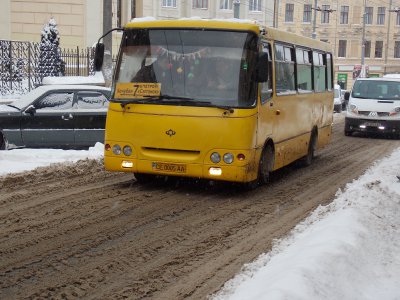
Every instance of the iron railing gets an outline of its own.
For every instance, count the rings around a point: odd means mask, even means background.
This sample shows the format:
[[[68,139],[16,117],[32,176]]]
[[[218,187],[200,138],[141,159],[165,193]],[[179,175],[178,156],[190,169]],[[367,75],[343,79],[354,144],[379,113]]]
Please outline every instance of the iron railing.
[[[24,94],[41,84],[43,75],[39,73],[40,44],[33,42],[24,42],[18,41],[0,40],[0,95]],[[94,74],[94,49],[89,47],[87,48],[81,48],[77,47],[76,49],[60,49],[60,55],[62,63],[63,76],[88,76]]]

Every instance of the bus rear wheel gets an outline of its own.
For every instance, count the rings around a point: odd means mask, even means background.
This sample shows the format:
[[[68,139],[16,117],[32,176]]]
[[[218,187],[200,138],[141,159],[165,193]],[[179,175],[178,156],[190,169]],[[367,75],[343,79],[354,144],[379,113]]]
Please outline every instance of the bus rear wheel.
[[[302,166],[310,166],[315,156],[315,152],[317,147],[317,140],[318,140],[316,131],[313,131],[311,135],[309,144],[308,149],[307,155],[302,158],[301,162]]]

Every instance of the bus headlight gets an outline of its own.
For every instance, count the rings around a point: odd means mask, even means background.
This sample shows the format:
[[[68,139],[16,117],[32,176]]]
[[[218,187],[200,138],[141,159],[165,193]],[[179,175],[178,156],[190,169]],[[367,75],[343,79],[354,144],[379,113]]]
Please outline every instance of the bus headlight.
[[[121,147],[117,144],[113,146],[112,149],[113,154],[118,155],[122,154],[121,153]]]
[[[124,146],[123,151],[124,155],[126,156],[130,156],[132,153],[132,148],[129,146]]]
[[[224,162],[228,164],[231,164],[233,162],[234,158],[233,154],[231,153],[225,153],[223,157]]]
[[[215,152],[213,152],[210,157],[211,161],[214,163],[219,163],[221,161],[221,157],[219,153]]]

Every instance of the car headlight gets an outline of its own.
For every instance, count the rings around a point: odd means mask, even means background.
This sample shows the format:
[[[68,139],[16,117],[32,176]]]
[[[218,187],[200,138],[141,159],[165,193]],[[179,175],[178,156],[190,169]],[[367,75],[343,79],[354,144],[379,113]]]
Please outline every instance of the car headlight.
[[[116,155],[120,155],[121,153],[121,147],[117,144],[112,147],[112,152]]]
[[[221,161],[221,157],[219,153],[215,152],[213,152],[210,157],[211,161],[214,163],[219,163]]]
[[[358,114],[358,109],[356,105],[352,104],[350,104],[349,107],[349,111],[353,113]]]
[[[231,164],[233,162],[234,158],[233,154],[231,153],[225,153],[223,157],[224,162],[228,164]]]

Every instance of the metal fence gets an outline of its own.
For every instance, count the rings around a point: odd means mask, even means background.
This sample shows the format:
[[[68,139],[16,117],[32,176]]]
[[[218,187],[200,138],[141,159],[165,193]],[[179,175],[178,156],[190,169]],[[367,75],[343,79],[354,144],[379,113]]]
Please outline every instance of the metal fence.
[[[18,41],[0,40],[0,95],[24,94],[42,83],[42,75],[40,75],[38,70],[40,53],[40,44],[33,42],[24,42]],[[81,48],[77,47],[76,49],[61,49],[60,54],[63,66],[63,70],[64,76],[88,76],[94,74],[94,49],[89,47],[87,48]]]

